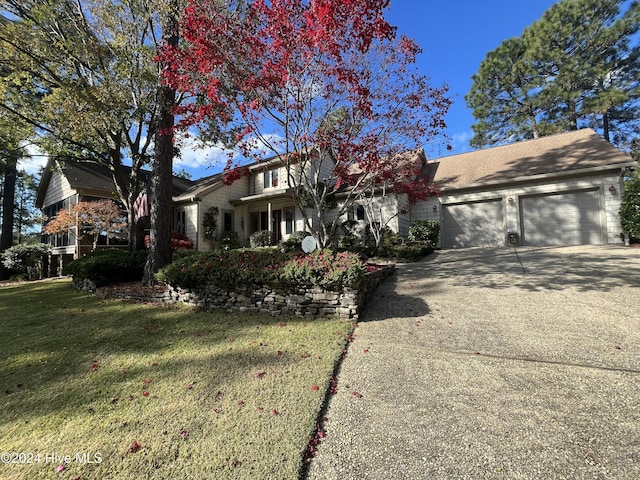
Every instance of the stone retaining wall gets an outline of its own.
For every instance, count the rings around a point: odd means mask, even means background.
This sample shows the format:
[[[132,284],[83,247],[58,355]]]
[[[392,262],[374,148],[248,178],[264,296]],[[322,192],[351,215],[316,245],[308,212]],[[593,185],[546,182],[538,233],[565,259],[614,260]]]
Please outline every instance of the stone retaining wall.
[[[283,285],[277,287],[254,285],[239,291],[229,291],[223,288],[209,285],[191,289],[186,289],[169,285],[165,299],[168,303],[182,303],[206,309],[223,309],[244,312],[264,312],[273,315],[286,314],[300,316],[338,316],[342,318],[357,318],[363,306],[383,279],[395,272],[395,265],[387,265],[375,271],[365,274],[362,286],[357,290],[346,288],[340,292],[326,291],[318,287]]]
[[[377,270],[365,274],[361,287],[357,290],[345,288],[342,292],[326,291],[318,287],[308,287],[296,285],[267,286],[253,285],[238,291],[233,291],[210,285],[189,289],[167,285],[165,289],[159,289],[140,292],[126,286],[102,288],[90,280],[73,278],[73,285],[75,289],[91,292],[98,292],[101,296],[146,302],[182,303],[205,309],[224,309],[229,311],[250,312],[264,312],[273,315],[287,314],[299,316],[338,316],[342,318],[357,318],[362,308],[382,281],[395,271],[395,265],[386,265]]]

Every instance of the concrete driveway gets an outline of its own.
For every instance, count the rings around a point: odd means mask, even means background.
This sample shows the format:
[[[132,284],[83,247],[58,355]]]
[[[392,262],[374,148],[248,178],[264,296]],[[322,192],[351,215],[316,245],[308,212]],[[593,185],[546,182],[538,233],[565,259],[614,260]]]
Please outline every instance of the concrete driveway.
[[[326,434],[306,475],[311,479],[640,479],[640,249],[617,246],[551,248],[477,249],[437,252],[420,263],[400,265],[396,274],[385,282],[365,310],[338,377],[338,393],[331,398],[327,413]]]

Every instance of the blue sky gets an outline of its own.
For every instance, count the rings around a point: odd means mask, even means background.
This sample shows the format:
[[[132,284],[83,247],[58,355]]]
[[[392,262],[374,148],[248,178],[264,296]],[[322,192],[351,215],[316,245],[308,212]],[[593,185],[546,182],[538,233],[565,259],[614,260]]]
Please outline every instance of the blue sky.
[[[447,126],[446,132],[452,140],[453,154],[471,151],[468,142],[472,135],[471,125],[475,122],[463,98],[471,87],[471,78],[488,52],[498,47],[505,39],[521,35],[524,28],[540,18],[545,11],[557,1],[553,0],[529,0],[525,1],[503,0],[452,0],[446,1],[392,0],[387,17],[392,25],[397,26],[399,34],[405,34],[417,41],[424,51],[418,58],[418,67],[421,73],[430,77],[434,86],[448,83],[453,103],[446,118]],[[184,149],[181,158],[175,161],[175,170],[183,168],[195,179],[221,171],[225,157],[214,151]],[[23,162],[23,166],[32,171],[43,161],[43,157],[36,157],[30,162]]]
[[[502,0],[454,0],[417,2],[412,0],[391,0],[391,7],[387,18],[403,33],[416,40],[423,50],[418,62],[421,73],[430,77],[434,85],[448,84],[453,103],[446,118],[447,133],[451,139],[454,154],[472,150],[468,143],[472,135],[471,127],[474,119],[464,99],[472,84],[471,76],[476,72],[488,52],[495,49],[506,39],[520,36],[525,28],[542,17],[543,13],[557,1],[551,0],[532,0],[524,1]]]

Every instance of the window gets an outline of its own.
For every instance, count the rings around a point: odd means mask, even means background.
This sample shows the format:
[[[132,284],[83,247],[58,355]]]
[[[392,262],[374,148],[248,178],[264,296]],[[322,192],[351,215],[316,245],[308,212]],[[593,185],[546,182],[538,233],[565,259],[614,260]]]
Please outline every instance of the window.
[[[365,218],[365,211],[363,206],[361,205],[357,205],[356,208],[356,217],[358,221],[366,219]]]
[[[294,210],[290,208],[285,210],[285,233],[288,234],[292,234],[294,229]]]
[[[226,233],[234,231],[233,226],[233,213],[231,212],[224,212],[223,215],[223,232]]]
[[[263,172],[263,188],[278,187],[279,183],[279,172],[277,168],[273,170],[267,170]]]
[[[176,231],[182,234],[186,234],[186,214],[184,210],[177,212],[176,225]]]

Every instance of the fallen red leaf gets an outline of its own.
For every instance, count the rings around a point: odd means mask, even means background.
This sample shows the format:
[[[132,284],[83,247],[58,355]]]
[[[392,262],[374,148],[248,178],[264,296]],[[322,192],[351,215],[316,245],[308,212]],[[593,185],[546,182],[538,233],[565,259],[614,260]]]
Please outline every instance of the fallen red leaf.
[[[143,391],[142,395],[145,397],[148,397],[150,393],[149,391]]]
[[[61,464],[57,466],[55,471],[56,473],[60,473],[66,468],[65,464]]]
[[[272,416],[276,416],[280,414],[279,413],[276,409],[273,409],[271,413]]]
[[[181,438],[186,439],[188,436],[188,432],[186,430],[182,430],[180,433]]]
[[[258,379],[259,379],[263,378],[266,374],[266,371],[262,371],[254,374],[254,377]]]
[[[142,447],[137,441],[134,441],[131,445],[128,451],[130,453],[135,453],[139,451]]]
[[[144,384],[148,384],[152,383],[152,380],[150,378],[146,378],[144,381]]]
[[[97,370],[99,366],[97,362],[93,362],[91,367],[93,371],[96,371]]]
[[[621,346],[619,345],[615,345],[615,349],[621,350]]]
[[[319,386],[317,385],[313,385],[311,388],[312,391],[317,391],[319,390]]]
[[[356,391],[352,391],[352,395],[357,398],[362,398],[362,394],[360,394],[360,393]]]

